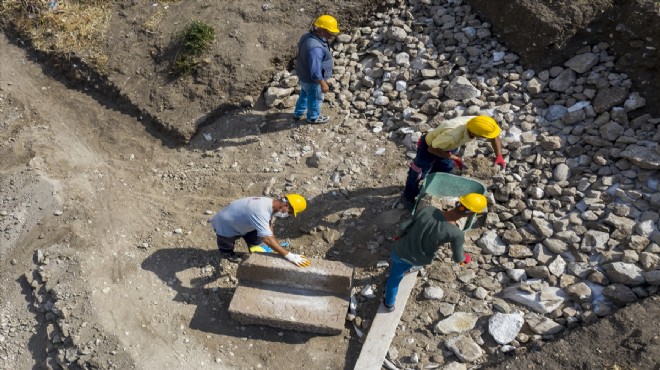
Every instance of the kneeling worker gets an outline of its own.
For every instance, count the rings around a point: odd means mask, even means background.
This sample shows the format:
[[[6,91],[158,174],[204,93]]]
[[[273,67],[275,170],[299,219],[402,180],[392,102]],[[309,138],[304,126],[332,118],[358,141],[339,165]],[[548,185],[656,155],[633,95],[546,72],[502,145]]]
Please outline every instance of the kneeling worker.
[[[387,280],[383,302],[385,309],[393,312],[399,285],[405,273],[415,266],[421,266],[431,264],[438,249],[445,243],[450,243],[452,247],[452,260],[463,265],[471,262],[470,254],[464,253],[464,232],[455,224],[459,219],[470,216],[474,213],[482,213],[487,205],[487,200],[482,194],[472,193],[460,197],[458,202],[454,208],[448,211],[443,211],[431,206],[426,206],[401,225],[400,233],[395,239],[391,257],[390,273]]]
[[[209,221],[215,231],[217,238],[217,243],[221,257],[235,263],[241,262],[241,258],[234,252],[235,242],[240,236],[244,239],[251,253],[258,252],[276,252],[283,256],[289,261],[300,267],[308,267],[310,263],[305,256],[289,252],[280,244],[274,236],[272,225],[273,217],[285,218],[291,215],[295,216],[306,209],[306,201],[304,197],[298,194],[288,194],[283,198],[252,197],[244,198],[234,201],[214,215]]]
[[[403,203],[405,207],[411,209],[420,190],[418,185],[428,174],[438,172],[451,173],[455,165],[461,170],[463,166],[462,159],[455,154],[459,147],[476,138],[485,138],[489,140],[495,153],[494,165],[504,168],[506,164],[502,155],[502,144],[499,138],[501,130],[495,120],[488,116],[461,116],[441,123],[438,127],[421,137],[417,145],[416,158],[411,162],[402,198]]]

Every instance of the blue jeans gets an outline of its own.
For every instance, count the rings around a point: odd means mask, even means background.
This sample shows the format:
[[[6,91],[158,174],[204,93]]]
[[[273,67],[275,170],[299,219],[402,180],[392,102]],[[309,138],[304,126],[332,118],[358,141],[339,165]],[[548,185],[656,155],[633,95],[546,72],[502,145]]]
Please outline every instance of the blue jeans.
[[[417,151],[415,159],[411,162],[403,194],[404,198],[413,203],[420,191],[419,184],[430,173],[440,172],[451,173],[454,167],[454,160],[441,158],[432,154],[428,150],[428,146],[425,140],[426,134],[420,138],[417,147]],[[452,153],[457,152],[454,149]]]
[[[316,120],[319,116],[321,112],[321,104],[323,100],[323,95],[320,84],[300,81],[301,89],[300,94],[295,106],[294,113],[295,117],[303,117],[307,111],[307,120],[312,121]]]
[[[386,305],[391,306],[395,304],[398,291],[399,285],[405,273],[414,266],[412,264],[403,260],[392,250],[391,256],[391,260],[390,273],[387,279],[385,290],[385,296],[384,300]]]

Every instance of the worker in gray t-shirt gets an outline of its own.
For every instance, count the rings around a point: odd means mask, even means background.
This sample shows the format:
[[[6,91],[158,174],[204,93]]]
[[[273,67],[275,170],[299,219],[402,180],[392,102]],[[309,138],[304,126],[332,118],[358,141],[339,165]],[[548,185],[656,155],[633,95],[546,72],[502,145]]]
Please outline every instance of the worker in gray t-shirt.
[[[234,251],[235,241],[240,237],[244,239],[251,253],[258,252],[277,252],[291,262],[301,267],[309,266],[310,262],[303,256],[289,252],[281,245],[274,236],[272,229],[272,217],[279,217],[284,218],[290,215],[296,216],[306,208],[306,199],[298,194],[288,194],[284,197],[277,199],[262,197],[252,197],[244,198],[234,201],[214,215],[209,221],[215,231],[217,238],[217,244],[220,251],[221,257],[236,263],[242,260]]]

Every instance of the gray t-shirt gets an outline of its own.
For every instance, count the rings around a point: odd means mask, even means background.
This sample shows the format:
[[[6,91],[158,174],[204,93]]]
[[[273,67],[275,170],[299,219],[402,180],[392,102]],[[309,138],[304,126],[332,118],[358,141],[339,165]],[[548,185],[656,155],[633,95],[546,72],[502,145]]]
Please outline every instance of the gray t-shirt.
[[[256,230],[259,237],[263,237],[274,236],[270,227],[270,221],[273,214],[272,199],[265,197],[250,197],[237,200],[231,203],[217,213],[209,220],[217,235],[228,237],[232,237],[244,235],[252,231]]]

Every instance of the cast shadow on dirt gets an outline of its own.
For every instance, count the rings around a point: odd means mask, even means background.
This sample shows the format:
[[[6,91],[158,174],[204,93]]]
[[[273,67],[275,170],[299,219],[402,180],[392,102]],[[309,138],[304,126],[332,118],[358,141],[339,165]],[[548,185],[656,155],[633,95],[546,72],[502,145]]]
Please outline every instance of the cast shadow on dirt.
[[[227,336],[293,344],[302,344],[319,335],[256,325],[243,325],[233,320],[227,310],[234,293],[235,287],[206,287],[206,285],[215,283],[218,279],[228,279],[230,272],[224,270],[219,264],[218,250],[207,250],[192,248],[173,248],[158,250],[144,260],[141,266],[145,270],[155,273],[160,279],[177,293],[173,301],[196,305],[196,310],[190,320],[189,328],[203,332]],[[177,275],[185,275],[186,270],[193,269],[200,271],[210,265],[214,266],[217,273],[201,277],[197,276],[187,281],[182,281]],[[286,335],[279,335],[283,331]]]
[[[314,249],[324,251],[323,258],[347,263],[360,268],[371,268],[380,260],[388,260],[391,238],[395,235],[398,223],[402,221],[410,214],[407,210],[397,208],[397,202],[402,190],[402,186],[388,186],[380,188],[364,188],[347,191],[332,190],[308,199],[307,210],[296,218],[291,218],[275,224],[275,235],[282,235],[294,239],[313,239],[322,244]]]
[[[196,135],[192,138],[188,147],[189,150],[200,150],[204,151],[213,150],[220,148],[246,145],[259,142],[260,140],[259,136],[263,135],[292,129],[302,125],[309,125],[305,120],[295,121],[292,114],[283,112],[260,114],[252,113],[255,111],[248,109],[240,109],[228,113],[214,122],[199,127]]]
[[[37,64],[45,75],[57,81],[72,90],[80,92],[88,96],[104,107],[132,117],[141,123],[147,133],[158,140],[165,146],[172,149],[180,146],[185,142],[185,138],[175,130],[163,128],[157,118],[153,117],[134,103],[116,86],[107,82],[105,77],[74,55],[61,56],[40,52],[30,47],[26,47],[20,36],[7,31],[7,40],[22,49],[29,60]]]

